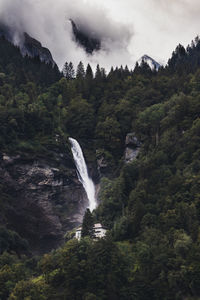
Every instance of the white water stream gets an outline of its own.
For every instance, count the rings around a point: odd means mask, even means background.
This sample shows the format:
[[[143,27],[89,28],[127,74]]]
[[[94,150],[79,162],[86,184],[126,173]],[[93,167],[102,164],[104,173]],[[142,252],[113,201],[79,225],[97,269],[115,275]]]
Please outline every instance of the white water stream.
[[[78,178],[79,180],[82,184],[86,192],[89,202],[89,207],[90,211],[92,211],[96,208],[97,204],[96,198],[95,195],[95,187],[93,182],[91,178],[89,178],[88,174],[87,165],[86,165],[82,150],[79,144],[75,139],[71,138],[69,138],[69,140],[72,146],[71,148],[73,156],[77,170]]]

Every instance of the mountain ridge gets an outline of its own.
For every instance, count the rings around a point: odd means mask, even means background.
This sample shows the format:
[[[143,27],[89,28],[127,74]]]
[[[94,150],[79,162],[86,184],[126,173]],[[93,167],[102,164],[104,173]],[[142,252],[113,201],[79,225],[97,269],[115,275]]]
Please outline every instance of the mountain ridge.
[[[44,62],[48,64],[52,64],[53,68],[56,64],[54,60],[50,51],[50,50],[42,46],[41,42],[37,40],[32,37],[26,32],[20,33],[12,31],[12,29],[7,26],[0,24],[0,37],[3,37],[7,40],[13,44],[18,46],[23,56],[28,55],[28,56],[33,58],[35,57],[39,57],[42,62]]]
[[[146,54],[145,54],[138,60],[137,61],[138,65],[140,66],[144,63],[145,63],[152,69],[150,70],[154,70],[158,71],[161,66],[161,64],[160,64],[152,58]]]

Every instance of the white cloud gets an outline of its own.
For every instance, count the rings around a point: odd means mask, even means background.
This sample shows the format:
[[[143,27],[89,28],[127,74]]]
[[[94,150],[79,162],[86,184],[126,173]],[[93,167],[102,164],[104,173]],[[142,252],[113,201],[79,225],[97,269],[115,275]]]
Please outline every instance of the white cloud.
[[[100,7],[95,7],[91,4],[86,4],[84,0],[75,0],[72,2],[69,0],[45,0],[41,1],[35,0],[0,0],[0,19],[5,24],[12,27],[14,31],[21,32],[25,31],[33,37],[42,42],[43,46],[48,47],[52,53],[55,60],[61,68],[66,61],[72,61],[76,66],[81,59],[85,64],[89,62],[96,65],[98,63],[107,68],[113,64],[130,63],[130,54],[127,49],[132,34],[128,26],[115,22],[106,15],[106,10]],[[83,49],[77,46],[72,37],[72,31],[71,24],[69,20],[70,18],[74,20],[87,31],[94,32],[96,36],[101,37],[103,49],[93,56],[88,56]]]
[[[199,19],[200,4],[199,0],[100,0],[61,0],[0,0],[0,20],[1,20],[19,31],[26,31],[35,38],[41,41],[43,45],[49,48],[52,53],[55,60],[61,68],[66,61],[72,61],[76,66],[81,59],[86,65],[88,62],[94,65],[98,63],[102,66],[108,69],[112,65],[128,64],[132,68],[135,61],[145,53],[157,60],[166,62],[177,44],[181,43],[186,46],[198,33],[198,28],[200,28],[200,17]],[[91,56],[86,55],[83,49],[77,46],[72,37],[71,25],[68,18],[72,18],[87,30],[102,38],[103,50]]]

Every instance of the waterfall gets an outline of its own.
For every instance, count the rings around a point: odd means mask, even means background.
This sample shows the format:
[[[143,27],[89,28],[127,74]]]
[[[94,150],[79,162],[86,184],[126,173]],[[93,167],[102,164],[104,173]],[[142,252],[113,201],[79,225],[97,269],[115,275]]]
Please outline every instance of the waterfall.
[[[82,184],[86,192],[89,202],[89,207],[90,211],[92,211],[96,208],[97,204],[96,198],[95,195],[95,187],[93,182],[91,178],[89,178],[88,173],[87,167],[85,161],[82,151],[82,150],[79,144],[75,139],[71,138],[69,138],[69,140],[72,146],[71,148],[73,156],[77,170],[78,178],[79,180]]]

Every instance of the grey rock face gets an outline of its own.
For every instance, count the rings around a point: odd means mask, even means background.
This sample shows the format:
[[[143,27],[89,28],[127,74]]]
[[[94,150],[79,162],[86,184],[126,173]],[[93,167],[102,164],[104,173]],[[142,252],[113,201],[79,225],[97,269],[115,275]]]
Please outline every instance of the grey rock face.
[[[30,36],[26,33],[24,33],[24,43],[22,47],[21,46],[21,51],[23,55],[27,55],[31,57],[35,57],[39,56],[40,60],[46,63],[51,63],[54,67],[55,63],[50,52],[47,48],[43,47],[40,42]]]
[[[12,43],[19,46],[21,52],[23,56],[27,55],[30,57],[39,57],[42,62],[49,63],[53,65],[54,67],[55,63],[52,56],[50,51],[46,48],[42,46],[40,42],[33,38],[27,33],[22,32],[18,32],[9,27],[4,25],[0,22],[0,37],[3,37],[2,36],[7,40]]]
[[[125,163],[129,163],[133,161],[137,156],[140,150],[141,145],[136,136],[134,132],[130,133],[128,133],[126,137],[125,143],[126,147],[125,149],[124,156]]]
[[[135,134],[133,131],[132,133],[128,133],[126,137],[125,144],[126,146],[130,146],[135,147],[135,148],[140,147],[140,143],[135,135]]]
[[[99,177],[104,176],[108,176],[110,172],[111,166],[111,162],[109,158],[111,157],[107,157],[105,153],[101,151],[100,152],[97,148],[96,153],[97,168],[99,175]]]
[[[43,253],[57,247],[62,243],[65,233],[81,223],[83,214],[88,204],[87,197],[84,190],[77,177],[75,169],[67,167],[68,161],[60,156],[60,161],[38,159],[37,161],[29,159],[25,160],[18,155],[12,157],[4,153],[0,162],[0,181],[12,198],[12,201],[7,208],[6,213],[6,220],[8,227],[18,232],[20,235],[28,240],[34,253]]]
[[[139,148],[134,149],[127,147],[125,150],[125,162],[128,163],[132,162],[137,156],[139,152]]]
[[[103,168],[107,168],[108,164],[104,157],[102,155],[97,161],[98,167],[99,169]]]

